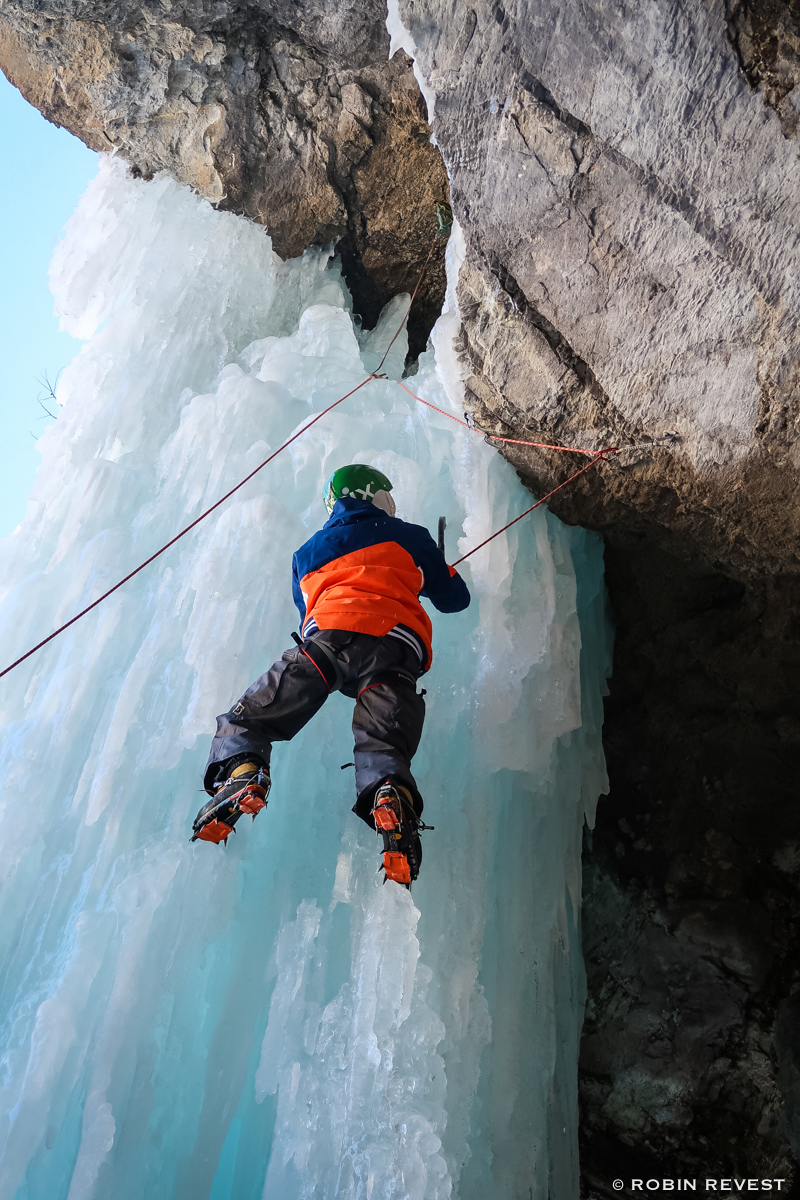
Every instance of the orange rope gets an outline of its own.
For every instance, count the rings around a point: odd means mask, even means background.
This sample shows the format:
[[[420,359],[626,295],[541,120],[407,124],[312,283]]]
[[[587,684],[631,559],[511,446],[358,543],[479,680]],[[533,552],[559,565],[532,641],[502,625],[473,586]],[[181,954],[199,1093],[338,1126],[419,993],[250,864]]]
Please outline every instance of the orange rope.
[[[467,421],[460,419],[452,414],[415,394],[401,381],[396,381],[403,390],[418,402],[436,411],[465,428],[479,433],[488,441],[496,441],[500,442],[581,454],[591,456],[601,453],[617,453],[619,448],[611,448],[601,451],[597,451],[559,445],[507,438],[485,432]]]
[[[485,440],[588,455],[592,461],[558,485],[538,501],[454,562],[451,566],[455,567],[548,500],[554,495],[609,455],[619,453],[619,447],[609,447],[598,450],[593,450],[500,437],[486,433],[467,421],[461,419],[412,392],[402,381],[397,381],[398,385],[417,402],[438,412],[461,426],[484,436]]]
[[[325,408],[288,439],[251,472],[169,541],[95,600],[0,672],[0,679],[7,674],[90,612],[187,534],[249,481],[284,450],[328,413],[374,379],[385,378],[380,372],[393,345],[403,330],[435,249],[437,238],[434,238],[402,321],[386,349],[378,367],[354,388]],[[485,435],[492,440],[591,455],[592,461],[521,514],[459,559],[454,566],[463,561],[547,500],[609,454],[617,452],[616,447],[595,451],[501,438]],[[400,387],[421,404],[433,409],[466,428],[480,432],[475,427],[416,395],[398,380]]]

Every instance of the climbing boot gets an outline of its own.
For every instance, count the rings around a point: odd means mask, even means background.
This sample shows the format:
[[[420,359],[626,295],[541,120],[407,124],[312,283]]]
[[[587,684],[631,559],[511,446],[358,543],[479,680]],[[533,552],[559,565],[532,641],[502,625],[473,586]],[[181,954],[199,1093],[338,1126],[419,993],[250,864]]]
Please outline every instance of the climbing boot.
[[[409,789],[388,779],[376,792],[372,813],[378,835],[383,837],[383,856],[382,867],[385,873],[384,882],[388,879],[399,883],[410,889],[411,883],[417,878],[422,859],[422,850],[418,830],[432,827],[422,825],[414,811],[413,798]]]
[[[226,842],[239,818],[244,814],[252,815],[253,821],[258,813],[265,808],[271,784],[269,773],[263,765],[246,761],[234,768],[229,778],[217,786],[214,796],[200,809],[193,823],[192,841],[203,840],[217,844]]]

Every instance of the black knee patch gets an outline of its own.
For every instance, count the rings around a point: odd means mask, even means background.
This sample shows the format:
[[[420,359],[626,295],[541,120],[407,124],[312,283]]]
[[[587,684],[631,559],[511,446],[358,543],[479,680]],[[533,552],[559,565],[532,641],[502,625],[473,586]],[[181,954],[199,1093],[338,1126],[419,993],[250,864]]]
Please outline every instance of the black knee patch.
[[[320,643],[311,639],[302,642],[298,641],[299,650],[313,663],[324,680],[329,692],[337,691],[342,685],[342,675],[333,653]]]

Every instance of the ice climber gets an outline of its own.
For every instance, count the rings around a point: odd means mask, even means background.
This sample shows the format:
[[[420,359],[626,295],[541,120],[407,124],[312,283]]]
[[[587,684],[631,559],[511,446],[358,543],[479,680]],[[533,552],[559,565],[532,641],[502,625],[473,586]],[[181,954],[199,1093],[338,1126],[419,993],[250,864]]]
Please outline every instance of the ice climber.
[[[290,741],[337,689],[356,702],[353,717],[356,800],[353,811],[383,836],[385,876],[407,886],[417,877],[421,861],[420,830],[423,801],[409,767],[421,737],[426,705],[415,684],[431,663],[431,622],[418,597],[425,596],[443,613],[466,609],[471,598],[463,579],[450,567],[426,528],[396,518],[391,481],[369,465],[350,465],[333,472],[322,493],[330,519],[293,555],[293,596],[300,613],[301,637],[293,635],[298,646],[286,651],[217,722],[203,784],[210,797],[193,822],[194,839],[224,843],[243,812],[254,816],[265,807],[270,785],[269,765],[273,741]]]

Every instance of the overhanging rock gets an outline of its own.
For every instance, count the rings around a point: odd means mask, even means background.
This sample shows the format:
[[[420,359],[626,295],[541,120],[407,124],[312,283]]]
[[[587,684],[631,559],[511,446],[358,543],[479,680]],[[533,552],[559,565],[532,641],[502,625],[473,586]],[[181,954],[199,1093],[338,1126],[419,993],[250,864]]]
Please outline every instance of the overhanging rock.
[[[40,9],[9,0],[0,9],[0,69],[48,119],[66,127],[96,150],[116,150],[144,177],[162,169],[219,206],[246,215],[267,227],[276,251],[284,258],[296,256],[308,246],[337,240],[359,313],[370,326],[390,296],[413,288],[436,228],[435,203],[447,200],[447,181],[441,157],[431,144],[423,103],[406,55],[389,61],[384,9],[374,0],[353,0],[333,6],[273,0],[268,4],[192,3],[168,10],[156,3],[129,6],[98,0],[81,5],[62,0]],[[410,330],[414,351],[420,352],[444,299],[444,272],[440,263],[428,274]]]

